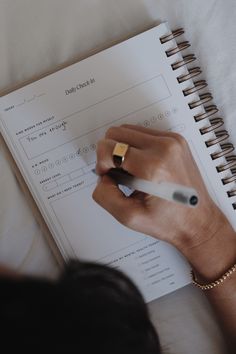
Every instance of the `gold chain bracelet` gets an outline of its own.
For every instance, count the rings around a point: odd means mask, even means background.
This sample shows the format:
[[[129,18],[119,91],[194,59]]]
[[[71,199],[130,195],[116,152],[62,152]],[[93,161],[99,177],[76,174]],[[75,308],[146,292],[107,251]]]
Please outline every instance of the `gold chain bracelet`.
[[[226,271],[221,277],[214,281],[208,284],[200,284],[197,279],[193,271],[194,270],[191,270],[191,274],[192,282],[194,285],[198,287],[202,290],[208,290],[212,289],[221,284],[228,278],[236,271],[236,264],[234,264],[231,268]]]

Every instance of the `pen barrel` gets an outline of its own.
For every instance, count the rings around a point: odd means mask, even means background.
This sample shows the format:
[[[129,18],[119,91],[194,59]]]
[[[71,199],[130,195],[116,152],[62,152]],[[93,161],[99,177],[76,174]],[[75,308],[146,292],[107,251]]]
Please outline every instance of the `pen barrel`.
[[[116,170],[112,170],[107,174],[111,177],[119,184],[129,187],[131,189],[143,192],[166,200],[173,201],[183,204],[191,206],[195,206],[198,201],[197,193],[195,189],[178,184],[170,182],[164,182],[156,183],[149,181],[137,178],[121,171]]]
[[[185,204],[189,204],[190,206],[194,206],[197,204],[198,200],[197,194],[196,190],[190,187],[187,187],[179,184],[167,182],[162,182],[156,185],[158,186],[157,190],[157,194],[161,197],[165,198],[165,196],[168,196],[168,200],[173,200],[180,203]]]

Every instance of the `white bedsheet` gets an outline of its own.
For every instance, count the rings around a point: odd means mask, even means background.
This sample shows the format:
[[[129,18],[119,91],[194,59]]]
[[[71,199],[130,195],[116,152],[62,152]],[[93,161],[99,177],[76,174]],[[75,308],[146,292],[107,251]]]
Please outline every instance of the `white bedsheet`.
[[[236,80],[236,61],[234,60],[236,44],[235,26],[236,4],[234,0],[145,0],[39,0],[0,0],[0,90],[52,69],[59,64],[77,57],[94,48],[138,30],[142,30],[144,26],[152,24],[154,20],[160,22],[168,20],[172,28],[184,27],[186,31],[186,38],[190,40],[193,52],[197,55],[211,91],[229,130],[235,135],[231,138],[236,144],[236,124],[234,124],[234,115],[236,111],[236,88],[234,84]],[[57,266],[9,165],[0,146],[0,261],[28,273],[55,277],[58,271]],[[218,327],[207,301],[199,291],[190,285],[178,291],[149,304],[150,311],[161,338],[161,342],[168,353],[185,354],[224,354],[224,347]]]

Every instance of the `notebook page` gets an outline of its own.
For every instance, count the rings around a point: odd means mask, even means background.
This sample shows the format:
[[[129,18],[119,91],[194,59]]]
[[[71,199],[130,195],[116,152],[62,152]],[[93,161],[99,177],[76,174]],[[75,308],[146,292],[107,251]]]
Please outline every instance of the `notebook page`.
[[[228,205],[213,164],[208,169],[209,159],[204,142],[197,129],[186,99],[182,93],[183,85],[177,84],[176,75],[170,67],[170,58],[166,58],[165,50],[174,43],[162,45],[158,39],[169,31],[166,23],[154,28],[58,72],[0,98],[0,117],[1,131],[60,250],[65,259],[76,256],[82,259],[99,261],[125,271],[137,283],[147,302],[153,300],[189,283],[189,266],[177,251],[165,243],[130,230],[121,225],[93,201],[91,196],[95,186],[97,177],[91,172],[96,162],[96,144],[110,126],[119,125],[124,123],[139,124],[149,127],[174,131],[184,135],[189,142],[195,158],[200,167],[210,192],[215,200],[230,209]],[[187,69],[177,69],[179,74]]]

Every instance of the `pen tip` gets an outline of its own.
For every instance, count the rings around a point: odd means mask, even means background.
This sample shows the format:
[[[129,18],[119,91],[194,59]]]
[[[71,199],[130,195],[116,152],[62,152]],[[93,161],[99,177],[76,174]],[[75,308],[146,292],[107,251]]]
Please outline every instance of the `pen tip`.
[[[194,195],[192,196],[191,197],[189,201],[192,206],[195,206],[198,202],[198,197]]]
[[[184,194],[181,192],[174,192],[173,195],[173,199],[178,202],[192,206],[196,206],[198,202],[198,197],[195,195],[191,195],[189,198],[189,196]]]

